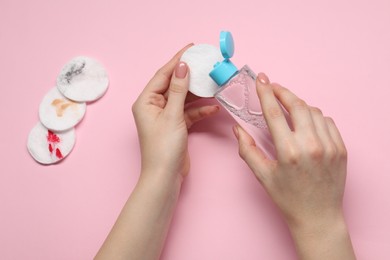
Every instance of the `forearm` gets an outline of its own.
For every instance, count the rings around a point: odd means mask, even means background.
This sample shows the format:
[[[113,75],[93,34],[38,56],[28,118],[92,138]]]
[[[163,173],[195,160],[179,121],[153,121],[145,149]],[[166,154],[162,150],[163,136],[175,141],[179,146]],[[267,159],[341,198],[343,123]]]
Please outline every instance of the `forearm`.
[[[303,223],[298,226],[290,227],[291,234],[295,243],[296,249],[300,260],[309,260],[313,259],[320,260],[324,259],[341,260],[352,260],[356,259],[353,249],[349,234],[348,229],[343,218],[341,217],[328,222],[326,221],[317,221],[313,223]]]
[[[96,257],[96,259],[158,259],[163,247],[164,243],[178,198],[180,192],[181,182],[179,179],[174,181],[163,178],[165,174],[143,174],[148,177],[141,177],[134,190],[125,205],[113,228]]]

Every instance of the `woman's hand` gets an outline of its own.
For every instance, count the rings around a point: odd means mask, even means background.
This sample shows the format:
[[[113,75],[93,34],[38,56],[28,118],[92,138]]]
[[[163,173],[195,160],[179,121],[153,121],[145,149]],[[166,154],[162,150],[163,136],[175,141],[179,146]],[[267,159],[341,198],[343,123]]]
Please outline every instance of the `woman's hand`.
[[[234,127],[234,132],[239,142],[239,155],[244,159],[276,205],[281,211],[288,225],[296,244],[301,259],[355,259],[343,215],[342,204],[345,184],[347,163],[347,151],[337,127],[331,118],[323,116],[322,112],[317,108],[309,106],[289,90],[277,84],[270,84],[265,74],[261,73],[257,79],[257,91],[265,118],[275,145],[277,160],[269,160],[256,145],[252,137],[239,126]],[[293,129],[290,128],[278,101],[284,106],[290,115]]]
[[[133,106],[133,113],[137,127],[141,150],[142,166],[140,179],[128,200],[110,233],[98,253],[95,259],[159,259],[179,195],[183,177],[188,174],[190,164],[187,145],[188,129],[196,122],[206,117],[214,114],[219,110],[218,106],[208,106],[185,108],[186,101],[195,100],[195,96],[188,94],[188,81],[189,69],[185,63],[179,63],[180,55],[192,45],[188,45],[179,52],[164,66],[158,71],[145,88]]]
[[[133,106],[133,113],[137,127],[141,151],[142,163],[142,174],[156,174],[163,173],[170,176],[164,176],[173,180],[181,179],[188,174],[190,166],[187,144],[188,130],[194,123],[218,112],[219,106],[208,106],[185,108],[186,100],[190,101],[195,99],[194,95],[188,94],[189,76],[190,71],[187,65],[179,60],[183,52],[193,44],[190,44],[177,53],[167,64],[157,71],[157,72],[147,85],[136,101]]]

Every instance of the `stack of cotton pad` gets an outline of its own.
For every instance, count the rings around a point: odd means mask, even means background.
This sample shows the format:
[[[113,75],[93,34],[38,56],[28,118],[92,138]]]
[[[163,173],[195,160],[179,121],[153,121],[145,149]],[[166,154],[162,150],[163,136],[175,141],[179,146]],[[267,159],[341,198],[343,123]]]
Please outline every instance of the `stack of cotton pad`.
[[[85,114],[87,102],[95,101],[105,94],[109,83],[107,74],[102,65],[95,60],[87,57],[80,56],[73,59],[64,66],[57,78],[56,87],[52,88],[44,97],[39,108],[39,115],[40,121],[31,131],[28,138],[27,147],[32,157],[38,162],[42,164],[53,164],[63,159],[70,153],[74,146],[76,137],[74,128],[83,118]]]

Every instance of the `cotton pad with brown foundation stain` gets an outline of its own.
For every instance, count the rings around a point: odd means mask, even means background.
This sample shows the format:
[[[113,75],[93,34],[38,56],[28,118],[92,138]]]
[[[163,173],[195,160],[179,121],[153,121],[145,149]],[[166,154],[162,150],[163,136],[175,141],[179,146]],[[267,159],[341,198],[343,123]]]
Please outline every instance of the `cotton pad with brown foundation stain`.
[[[86,109],[86,103],[82,102],[82,103],[72,101],[68,99],[61,94],[55,86],[46,94],[41,103],[39,109],[39,114],[40,120],[43,125],[49,129],[56,131],[64,131],[73,127],[79,123],[85,115]]]

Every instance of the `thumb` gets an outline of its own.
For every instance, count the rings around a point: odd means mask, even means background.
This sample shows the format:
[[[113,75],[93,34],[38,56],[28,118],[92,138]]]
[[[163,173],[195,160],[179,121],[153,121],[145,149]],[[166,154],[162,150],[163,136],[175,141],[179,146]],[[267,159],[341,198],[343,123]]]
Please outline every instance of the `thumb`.
[[[270,171],[274,161],[269,160],[261,149],[258,148],[253,138],[242,128],[238,124],[232,128],[235,135],[238,140],[239,146],[239,155],[248,165],[261,183],[263,183],[267,175]]]
[[[168,98],[166,108],[168,112],[174,115],[177,114],[183,114],[184,110],[185,100],[187,95],[189,82],[188,76],[189,72],[189,69],[186,63],[180,61],[176,66],[170,82]]]

